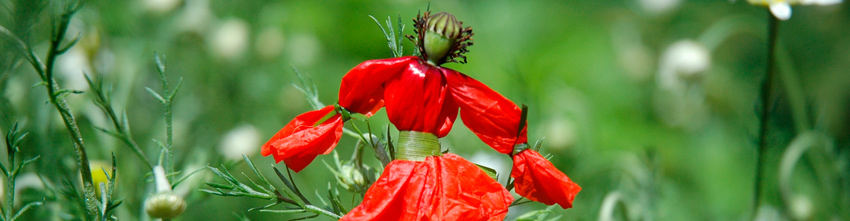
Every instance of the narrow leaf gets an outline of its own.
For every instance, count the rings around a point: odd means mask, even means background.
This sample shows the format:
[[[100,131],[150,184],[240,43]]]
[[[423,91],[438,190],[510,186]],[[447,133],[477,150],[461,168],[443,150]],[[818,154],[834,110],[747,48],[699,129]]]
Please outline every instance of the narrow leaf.
[[[146,87],[144,88],[151,94],[159,101],[163,104],[167,103],[166,102],[166,100],[156,92],[150,88]]]

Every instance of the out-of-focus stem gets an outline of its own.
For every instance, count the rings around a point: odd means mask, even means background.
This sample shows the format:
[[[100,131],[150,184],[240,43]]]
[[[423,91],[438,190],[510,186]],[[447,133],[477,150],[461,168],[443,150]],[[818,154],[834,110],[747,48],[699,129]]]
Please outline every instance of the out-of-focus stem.
[[[757,161],[753,203],[752,208],[752,214],[754,218],[757,214],[761,202],[761,193],[763,185],[764,165],[766,160],[768,125],[770,117],[770,105],[772,98],[772,87],[775,69],[774,66],[774,59],[776,44],[778,26],[778,22],[777,18],[768,12],[768,29],[766,71],[766,75],[762,83],[760,100],[761,104],[759,134],[759,141],[757,153],[758,157]]]

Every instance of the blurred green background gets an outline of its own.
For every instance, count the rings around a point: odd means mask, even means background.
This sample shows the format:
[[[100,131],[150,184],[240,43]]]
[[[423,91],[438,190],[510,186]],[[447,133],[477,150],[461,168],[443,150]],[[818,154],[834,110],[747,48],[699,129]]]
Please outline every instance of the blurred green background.
[[[552,209],[565,219],[735,220],[751,218],[757,156],[759,89],[766,69],[768,9],[739,1],[628,0],[624,1],[493,1],[431,1],[431,11],[447,11],[475,30],[474,43],[467,55],[469,63],[444,65],[474,77],[518,104],[529,105],[529,140],[545,139],[541,153],[551,155],[551,161],[582,187],[571,210]],[[411,20],[430,3],[416,0],[386,1],[141,0],[133,1],[89,0],[72,21],[68,40],[80,33],[81,41],[57,61],[56,75],[61,86],[80,91],[89,90],[81,73],[96,74],[111,86],[116,110],[126,110],[134,136],[149,158],[156,159],[159,151],[152,139],[165,139],[161,106],[144,88],[160,89],[153,59],[154,52],[165,56],[171,82],[184,78],[174,106],[176,164],[183,172],[223,164],[235,174],[249,171],[239,155],[245,153],[271,178],[273,158],[259,156],[259,147],[295,116],[311,109],[304,95],[292,85],[298,82],[294,67],[315,81],[322,103],[334,103],[342,75],[362,61],[392,57],[383,35],[369,14],[383,23],[388,15],[395,25],[399,15],[405,25],[405,34],[413,34]],[[845,3],[831,6],[794,6],[792,19],[779,23],[778,73],[774,93],[760,217],[767,219],[849,219],[850,193],[848,163],[850,155],[850,13]],[[33,85],[41,80],[10,45],[0,46],[0,129],[5,132],[16,121],[30,134],[22,146],[23,157],[42,156],[27,172],[43,176],[47,187],[36,178],[18,186],[26,200],[41,200],[41,189],[57,185],[64,179],[79,179],[71,142],[56,110],[48,104],[44,88]],[[142,204],[152,187],[143,164],[120,142],[93,127],[112,127],[93,103],[90,92],[68,96],[89,148],[90,159],[107,162],[112,151],[118,156],[118,196],[126,199],[116,216],[133,221],[143,213]],[[255,220],[289,219],[302,216],[245,211],[268,203],[257,199],[212,196],[198,191],[204,181],[222,181],[206,169],[174,190],[185,195],[189,206],[180,220],[228,220],[246,217]],[[1,0],[0,24],[11,30],[41,54],[48,49],[51,18],[64,2],[39,0]],[[441,143],[471,161],[498,169],[503,183],[509,172],[511,159],[490,149],[459,123]],[[779,167],[790,143],[802,133],[824,138],[792,167],[791,195],[780,188]],[[332,155],[321,156],[293,178],[312,198],[337,182],[321,161],[333,162]],[[34,219],[59,218],[68,207],[48,199],[46,205],[27,215]],[[547,206],[532,202],[512,208],[508,219]],[[345,136],[336,149],[343,158],[350,155],[356,139]],[[372,125],[383,129],[388,122],[383,111],[372,118]],[[405,54],[411,54],[413,45],[405,41]],[[366,157],[372,167],[380,164],[371,157]],[[355,199],[342,189],[344,199]]]

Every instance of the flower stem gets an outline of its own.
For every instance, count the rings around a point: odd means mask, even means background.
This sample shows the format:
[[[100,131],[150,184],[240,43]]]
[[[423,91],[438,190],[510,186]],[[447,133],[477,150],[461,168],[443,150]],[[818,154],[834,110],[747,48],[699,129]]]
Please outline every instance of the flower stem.
[[[772,99],[772,87],[775,69],[774,66],[774,59],[776,44],[778,25],[778,19],[770,13],[767,13],[769,22],[768,29],[766,71],[766,75],[762,83],[761,90],[761,109],[759,123],[760,123],[759,132],[758,160],[757,161],[753,203],[752,208],[754,218],[757,214],[761,201],[761,193],[763,185],[764,165],[766,160],[768,125],[770,117],[770,102]]]
[[[399,131],[399,138],[397,148],[396,159],[416,161],[424,161],[427,156],[437,156],[441,155],[440,150],[440,144],[437,137],[433,134],[424,132],[408,131]]]

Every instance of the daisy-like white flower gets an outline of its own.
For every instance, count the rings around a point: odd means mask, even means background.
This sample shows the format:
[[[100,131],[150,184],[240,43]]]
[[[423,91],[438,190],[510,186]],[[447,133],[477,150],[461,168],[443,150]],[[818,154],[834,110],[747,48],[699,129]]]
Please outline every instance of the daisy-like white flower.
[[[791,5],[832,5],[841,3],[844,0],[748,0],[749,3],[755,5],[768,7],[773,15],[777,18],[781,20],[788,20],[791,16]]]

